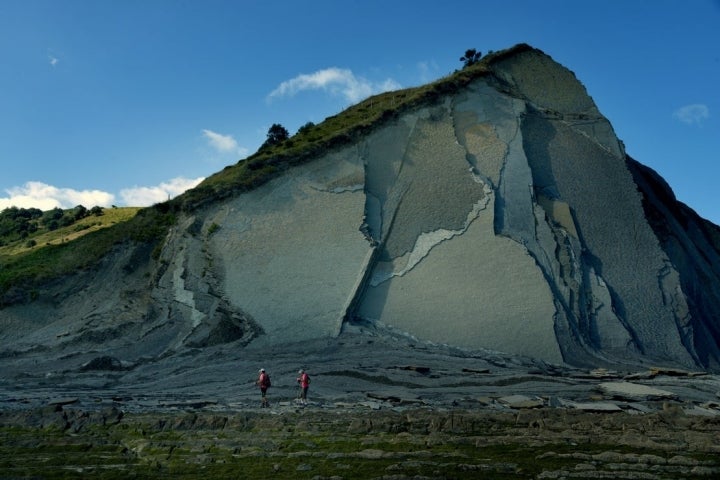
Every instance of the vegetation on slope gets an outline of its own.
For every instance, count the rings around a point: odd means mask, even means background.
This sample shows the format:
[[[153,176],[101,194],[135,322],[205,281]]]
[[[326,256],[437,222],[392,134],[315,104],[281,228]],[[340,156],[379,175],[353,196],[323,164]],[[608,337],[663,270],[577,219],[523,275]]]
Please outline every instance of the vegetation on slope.
[[[353,142],[384,123],[393,120],[406,111],[438,101],[444,96],[460,89],[479,77],[489,74],[491,62],[532,48],[522,44],[507,50],[487,55],[480,60],[476,51],[470,49],[466,54],[476,52],[472,62],[465,62],[465,68],[434,82],[418,87],[378,94],[348,108],[337,115],[326,118],[321,124],[306,124],[293,136],[281,142],[268,142],[253,155],[209,177],[198,186],[172,201],[182,210],[192,210],[202,205],[256,188],[291,167],[305,162],[327,151]]]
[[[61,240],[56,236],[40,237],[40,234],[12,239],[25,242],[25,247],[16,243],[0,248],[0,306],[14,300],[6,293],[14,287],[30,291],[46,281],[96,264],[114,245],[129,241],[157,242],[163,238],[179,213],[192,211],[200,207],[253,189],[265,183],[291,167],[308,161],[328,151],[351,143],[386,122],[394,119],[406,111],[435,102],[469,84],[472,80],[490,73],[491,62],[531,49],[528,45],[523,44],[480,58],[478,52],[467,50],[464,68],[428,85],[375,95],[316,125],[308,122],[292,137],[279,136],[266,143],[254,154],[210,176],[198,186],[171,200],[137,211],[137,213],[104,228],[88,228],[83,236],[71,230],[82,225],[68,225],[58,229]],[[26,242],[35,239],[35,245]]]
[[[127,207],[121,208],[105,209],[102,214],[85,216],[54,229],[42,224],[42,216],[36,218],[34,226],[29,227],[30,233],[18,235],[17,231],[7,231],[1,238],[0,257],[0,307],[10,303],[31,299],[35,296],[34,289],[46,281],[95,265],[114,245],[129,241],[153,242],[163,237],[174,220],[174,215],[156,208],[144,209]],[[72,218],[73,212],[77,212],[77,208],[62,211],[65,219]]]
[[[43,212],[36,208],[24,208],[10,207],[0,212],[0,256],[16,255],[43,245],[51,245],[73,240],[93,231],[108,227],[113,224],[124,222],[133,217],[140,208],[132,207],[106,209],[96,206],[89,210],[81,204],[71,209],[64,209],[57,208]]]

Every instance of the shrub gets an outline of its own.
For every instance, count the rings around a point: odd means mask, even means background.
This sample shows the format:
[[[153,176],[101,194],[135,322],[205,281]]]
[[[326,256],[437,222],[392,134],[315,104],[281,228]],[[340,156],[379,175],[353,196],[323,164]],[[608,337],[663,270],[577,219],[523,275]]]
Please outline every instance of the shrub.
[[[261,147],[261,150],[280,144],[289,138],[289,133],[286,128],[279,124],[273,124],[269,129],[267,134],[267,138]]]
[[[482,57],[482,53],[473,49],[467,49],[464,56],[460,58],[460,62],[464,62],[464,67],[469,67],[473,65],[479,61]]]

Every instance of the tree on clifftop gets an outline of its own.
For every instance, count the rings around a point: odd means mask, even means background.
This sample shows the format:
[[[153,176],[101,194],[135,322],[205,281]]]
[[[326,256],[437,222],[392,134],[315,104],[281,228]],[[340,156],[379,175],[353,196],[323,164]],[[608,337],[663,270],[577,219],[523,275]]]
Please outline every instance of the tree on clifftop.
[[[261,147],[262,149],[276,145],[281,143],[289,138],[289,133],[286,128],[279,124],[273,124],[269,129],[267,134],[267,138]]]
[[[480,51],[476,51],[476,49],[467,49],[464,56],[460,58],[460,61],[464,62],[464,67],[468,67],[478,62],[482,56],[482,54]]]

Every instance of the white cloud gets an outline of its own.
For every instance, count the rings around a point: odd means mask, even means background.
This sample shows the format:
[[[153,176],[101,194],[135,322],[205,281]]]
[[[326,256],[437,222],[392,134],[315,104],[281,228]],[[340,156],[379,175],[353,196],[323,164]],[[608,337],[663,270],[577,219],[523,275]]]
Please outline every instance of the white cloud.
[[[82,205],[88,208],[95,206],[110,206],[115,198],[112,194],[99,190],[78,190],[56,187],[37,181],[30,181],[19,187],[13,187],[6,190],[9,197],[0,198],[0,209],[15,206],[21,208],[37,208],[44,211],[56,208],[72,208],[78,205]]]
[[[214,132],[210,130],[204,129],[203,132],[204,136],[207,138],[210,145],[217,150],[223,153],[231,152],[238,149],[238,145],[236,140],[230,135],[224,135]]]
[[[68,188],[60,188],[36,181],[30,181],[19,187],[13,187],[6,190],[8,197],[0,197],[0,210],[14,206],[20,208],[36,208],[45,211],[55,208],[69,209],[81,204],[89,209],[94,206],[110,207],[115,201],[115,195],[99,190],[76,190]],[[142,207],[149,206],[172,198],[199,184],[204,178],[187,179],[182,177],[178,177],[155,186],[133,187],[120,190],[121,205]]]
[[[705,104],[689,104],[678,109],[673,113],[673,117],[682,122],[690,125],[695,124],[700,124],[710,116],[709,109]]]
[[[351,70],[332,67],[309,74],[302,74],[292,79],[283,82],[268,95],[268,99],[286,96],[293,96],[300,91],[309,90],[324,90],[333,95],[341,95],[350,102],[357,102],[373,94],[402,88],[397,82],[391,79],[378,83],[373,83],[364,78],[355,76]]]
[[[436,77],[436,74],[439,69],[439,67],[435,61],[425,61],[417,63],[417,68],[420,78],[420,82],[427,83]]]
[[[136,187],[123,189],[119,192],[124,205],[142,207],[148,206],[165,201],[182,193],[189,189],[198,185],[205,177],[200,177],[193,179],[187,179],[182,177],[178,177],[162,183],[156,186]]]

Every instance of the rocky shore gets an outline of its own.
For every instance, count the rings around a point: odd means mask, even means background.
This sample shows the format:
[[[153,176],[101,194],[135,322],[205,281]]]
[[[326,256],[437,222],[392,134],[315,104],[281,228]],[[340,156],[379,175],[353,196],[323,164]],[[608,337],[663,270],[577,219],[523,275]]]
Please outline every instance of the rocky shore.
[[[300,408],[282,405],[263,410],[192,409],[126,414],[114,407],[91,412],[69,407],[4,412],[0,417],[1,451],[0,478],[199,478],[257,478],[330,479],[375,478],[385,479],[458,478],[604,478],[649,479],[713,478],[720,476],[720,423],[716,417],[690,416],[671,406],[650,414],[604,413],[552,408],[507,410],[407,408],[317,407]]]
[[[198,478],[383,478],[616,478],[639,479],[716,478],[720,477],[720,379],[715,375],[653,366],[624,372],[602,369],[577,369],[489,351],[472,352],[419,342],[409,338],[358,330],[333,338],[276,347],[258,342],[240,349],[229,345],[189,351],[162,359],[134,363],[95,352],[49,361],[41,355],[2,358],[4,375],[0,385],[0,478]],[[271,408],[261,409],[254,379],[260,366],[272,374]],[[297,368],[304,368],[311,374],[310,405],[304,408],[295,403]]]

